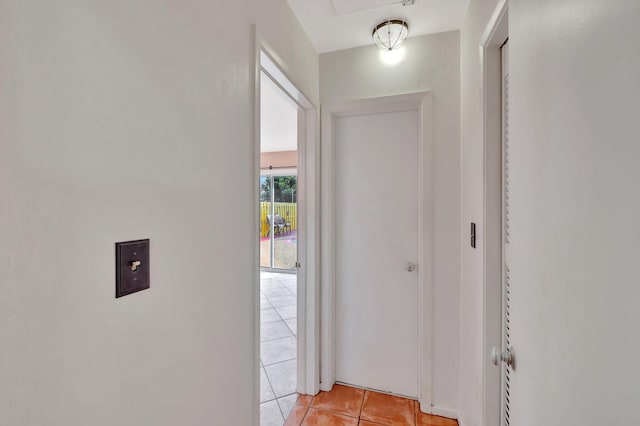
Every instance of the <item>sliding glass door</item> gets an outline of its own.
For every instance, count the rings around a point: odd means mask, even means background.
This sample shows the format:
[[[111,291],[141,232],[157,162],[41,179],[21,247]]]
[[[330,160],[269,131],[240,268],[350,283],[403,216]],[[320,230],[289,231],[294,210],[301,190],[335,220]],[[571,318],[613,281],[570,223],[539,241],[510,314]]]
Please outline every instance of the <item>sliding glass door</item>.
[[[293,174],[282,174],[280,175],[262,175],[260,179],[260,204],[261,208],[260,223],[261,228],[260,241],[260,266],[264,268],[283,270],[294,270],[297,259],[297,176]]]

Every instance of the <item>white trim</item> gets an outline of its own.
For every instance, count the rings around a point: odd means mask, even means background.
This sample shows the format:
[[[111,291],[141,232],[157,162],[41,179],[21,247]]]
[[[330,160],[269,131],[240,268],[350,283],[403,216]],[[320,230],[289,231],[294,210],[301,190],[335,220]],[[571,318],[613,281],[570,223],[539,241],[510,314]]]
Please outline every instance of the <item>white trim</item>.
[[[500,47],[508,37],[508,0],[499,1],[482,35],[479,48],[481,57],[483,104],[483,211],[484,218],[483,227],[484,232],[483,247],[483,319],[483,422],[485,426],[499,425],[501,421],[501,370],[491,364],[489,354],[492,346],[501,347],[502,329],[502,152],[501,60]]]
[[[277,169],[279,168],[274,168],[272,169],[260,169],[260,175],[263,176],[297,176],[298,174],[298,169],[296,168],[285,168]]]
[[[324,107],[321,111],[321,198],[320,202],[321,218],[321,255],[320,264],[321,268],[320,327],[321,334],[320,339],[320,391],[330,391],[335,383],[335,367],[334,346],[335,324],[334,301],[335,275],[334,270],[335,260],[334,256],[335,248],[335,209],[334,205],[335,183],[334,175],[335,171],[333,158],[334,158],[333,140],[334,138],[335,116]]]
[[[481,48],[485,48],[497,45],[499,48],[508,36],[508,26],[502,26],[503,23],[508,23],[508,0],[499,0],[496,5],[496,6],[480,39],[480,44]]]
[[[432,409],[432,413],[433,415],[447,418],[452,419],[458,419],[458,412],[455,410],[447,408],[437,406],[433,406]]]
[[[251,59],[251,64],[254,71],[253,90],[251,100],[254,105],[252,113],[252,135],[254,142],[252,170],[254,174],[253,197],[257,202],[254,213],[258,219],[253,221],[254,235],[260,236],[259,220],[260,216],[260,187],[254,183],[259,181],[260,157],[260,77],[259,54],[260,49],[257,36],[256,25],[251,24],[251,38],[254,55]],[[252,416],[252,425],[260,426],[260,353],[260,246],[259,238],[255,238],[250,259],[252,267],[252,278],[257,288],[253,293],[253,307],[252,311],[254,328],[252,349],[253,353],[253,395],[251,407],[253,411]]]
[[[262,41],[259,53],[259,62],[261,70],[293,101],[304,111],[315,107],[309,99],[296,85],[283,70],[282,64],[276,59],[277,55],[274,54],[272,49],[267,46],[266,42]]]
[[[322,213],[321,258],[322,271],[321,294],[321,381],[320,390],[330,391],[336,381],[335,368],[335,186],[334,134],[336,117],[381,112],[388,112],[408,110],[418,110],[420,115],[419,126],[419,207],[419,245],[418,292],[418,385],[419,393],[418,397],[422,411],[432,412],[432,383],[432,252],[433,205],[432,200],[432,144],[432,97],[430,92],[420,92],[386,97],[365,99],[336,104],[322,110],[321,154],[322,182],[321,209]]]
[[[298,261],[302,265],[298,270],[298,289],[297,301],[298,317],[297,390],[301,393],[315,395],[319,389],[319,341],[318,298],[319,284],[318,267],[319,255],[318,190],[319,174],[319,146],[318,109],[283,70],[284,66],[267,42],[253,24],[254,40],[254,106],[254,182],[258,182],[261,173],[260,166],[260,73],[264,72],[300,107],[299,122],[298,163],[297,171],[299,192],[298,197]],[[254,425],[259,426],[259,359],[260,337],[259,304],[260,272],[259,259],[259,187],[255,184],[254,195],[254,206],[256,218],[254,235],[256,243],[252,257],[254,261],[256,276],[254,284],[254,308],[257,318],[254,322],[254,347],[256,353],[254,357]]]
[[[298,193],[298,233],[303,237],[298,239],[298,261],[301,266],[298,270],[297,293],[298,306],[297,327],[298,332],[297,373],[298,382],[297,389],[298,393],[313,395],[317,394],[319,390],[319,333],[318,304],[319,278],[317,273],[319,251],[317,247],[317,237],[319,229],[317,196],[319,166],[318,162],[317,143],[319,139],[317,125],[317,110],[313,107],[306,110],[301,109],[298,117],[299,141],[307,141],[298,145],[298,188],[303,188]],[[307,143],[314,140],[313,144]]]

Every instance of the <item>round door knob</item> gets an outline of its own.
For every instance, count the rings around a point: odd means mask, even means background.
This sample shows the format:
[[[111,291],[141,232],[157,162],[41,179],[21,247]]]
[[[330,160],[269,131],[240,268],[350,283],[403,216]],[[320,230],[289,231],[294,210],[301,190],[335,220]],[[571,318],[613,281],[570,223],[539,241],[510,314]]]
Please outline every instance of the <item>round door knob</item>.
[[[501,352],[497,347],[493,347],[491,353],[491,360],[494,365],[497,366],[502,362],[504,362],[508,365],[512,365],[513,361],[513,355],[510,347],[507,351]]]
[[[496,366],[498,366],[500,361],[500,352],[497,347],[493,347],[491,351],[491,362]]]
[[[416,265],[414,263],[410,262],[407,265],[406,269],[408,272],[412,272],[416,269]]]

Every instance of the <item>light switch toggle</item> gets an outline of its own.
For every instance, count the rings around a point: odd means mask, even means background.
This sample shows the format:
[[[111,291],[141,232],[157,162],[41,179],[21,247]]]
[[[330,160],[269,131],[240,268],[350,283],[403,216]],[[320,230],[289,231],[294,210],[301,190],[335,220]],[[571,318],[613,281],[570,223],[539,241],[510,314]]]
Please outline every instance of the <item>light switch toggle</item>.
[[[131,269],[133,272],[137,272],[138,268],[141,264],[141,261],[135,261],[131,262]]]

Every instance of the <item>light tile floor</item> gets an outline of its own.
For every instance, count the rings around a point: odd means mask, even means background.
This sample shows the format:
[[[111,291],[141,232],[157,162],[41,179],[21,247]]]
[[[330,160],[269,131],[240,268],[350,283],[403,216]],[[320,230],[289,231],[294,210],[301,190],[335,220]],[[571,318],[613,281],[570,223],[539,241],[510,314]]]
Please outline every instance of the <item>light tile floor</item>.
[[[297,344],[296,335],[297,311],[296,306],[297,296],[297,280],[295,274],[261,272],[261,346],[260,351],[261,367],[260,422],[261,426],[282,426],[285,420],[289,415],[297,400],[296,387],[296,366]]]

